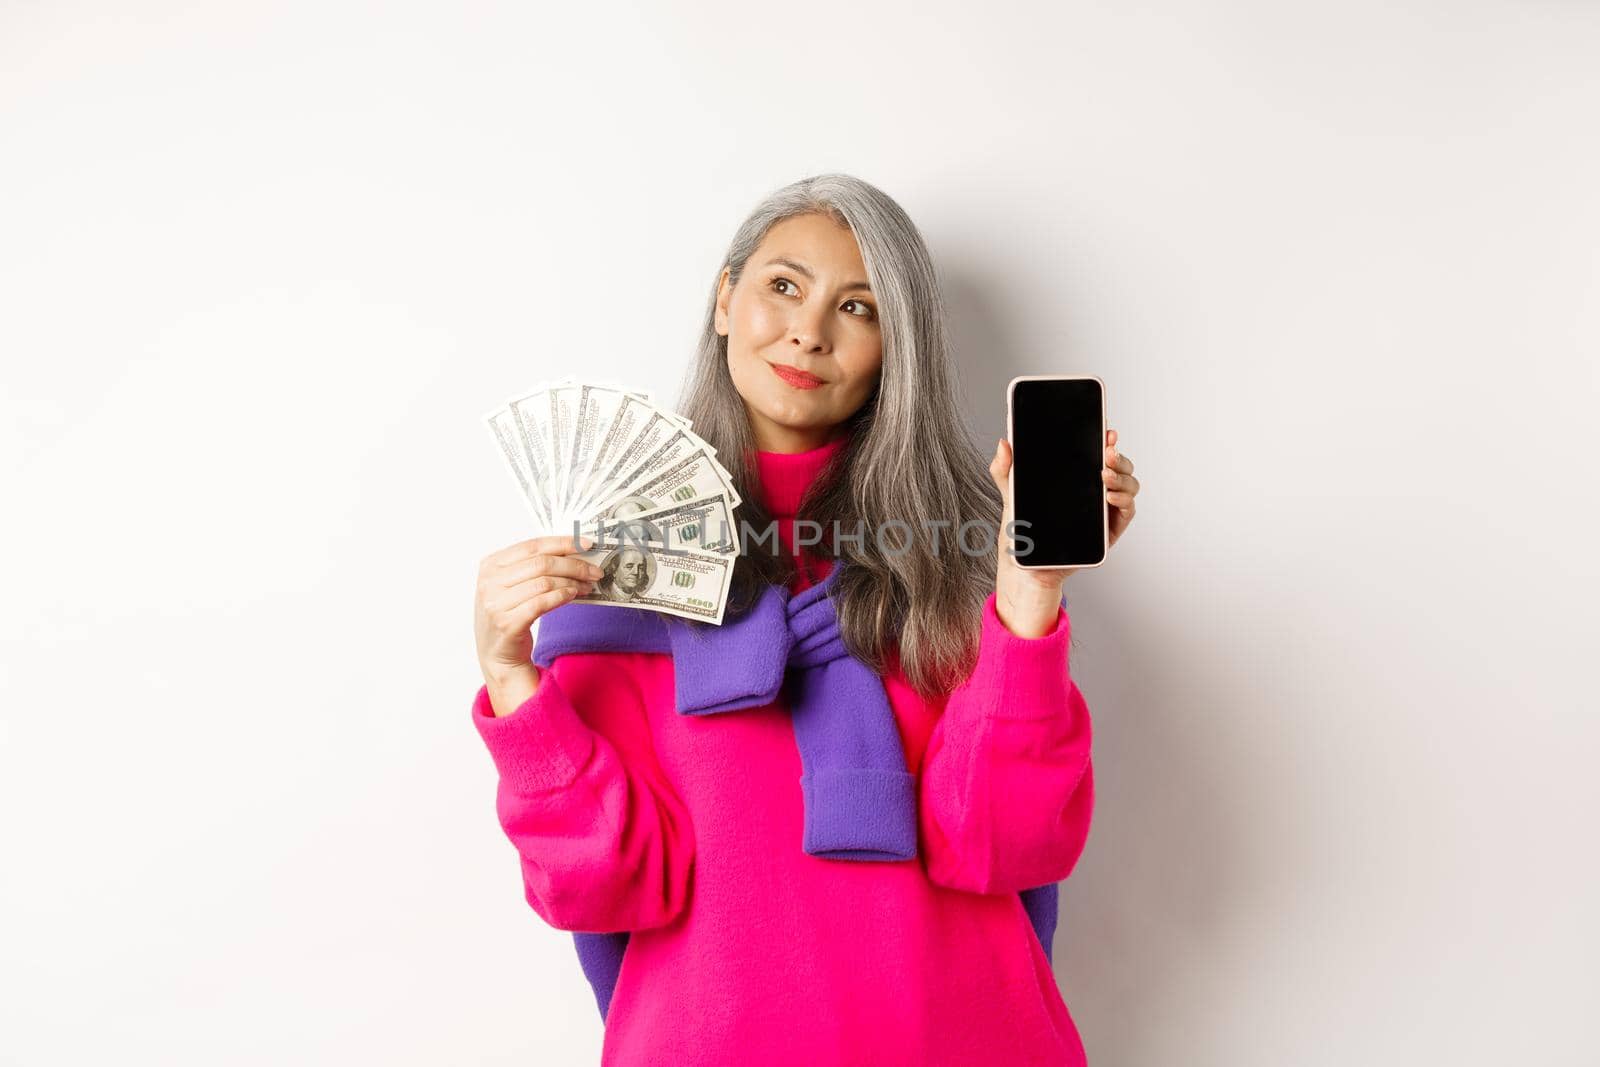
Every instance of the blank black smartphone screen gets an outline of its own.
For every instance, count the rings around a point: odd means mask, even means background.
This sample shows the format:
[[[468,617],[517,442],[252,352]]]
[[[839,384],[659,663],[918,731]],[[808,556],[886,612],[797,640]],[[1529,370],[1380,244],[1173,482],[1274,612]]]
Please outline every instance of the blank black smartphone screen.
[[[1013,518],[1017,521],[1016,544],[1018,562],[1028,566],[1087,566],[1102,563],[1105,555],[1105,489],[1101,473],[1104,466],[1104,388],[1099,380],[1076,378],[1014,381],[1010,400],[1013,459]]]

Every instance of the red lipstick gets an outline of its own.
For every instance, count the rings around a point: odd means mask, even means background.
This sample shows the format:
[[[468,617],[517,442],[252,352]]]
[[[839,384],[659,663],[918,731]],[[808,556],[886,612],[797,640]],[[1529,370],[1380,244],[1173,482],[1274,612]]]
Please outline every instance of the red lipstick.
[[[794,387],[802,389],[813,389],[825,384],[824,380],[814,375],[791,366],[780,364],[769,364],[777,375],[788,384]]]

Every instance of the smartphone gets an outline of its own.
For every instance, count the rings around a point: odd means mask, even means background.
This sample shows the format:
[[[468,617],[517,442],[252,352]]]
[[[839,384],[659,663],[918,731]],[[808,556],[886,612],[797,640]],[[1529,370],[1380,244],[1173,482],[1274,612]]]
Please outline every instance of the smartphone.
[[[1105,561],[1109,546],[1107,491],[1102,475],[1107,432],[1104,382],[1096,376],[1026,375],[1010,380],[1007,395],[1007,434],[1014,455],[1009,476],[1015,528],[1010,541],[1018,565],[1025,568],[1096,567]]]

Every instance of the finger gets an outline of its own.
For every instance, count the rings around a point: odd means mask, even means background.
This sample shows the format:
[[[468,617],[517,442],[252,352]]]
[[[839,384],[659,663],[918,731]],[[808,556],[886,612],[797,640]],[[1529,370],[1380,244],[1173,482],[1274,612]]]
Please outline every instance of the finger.
[[[541,575],[505,589],[485,605],[491,614],[509,612],[531,599],[553,591],[574,590],[577,594],[592,591],[594,583],[559,576]]]
[[[1115,429],[1108,429],[1107,438],[1107,442],[1108,446],[1114,446],[1116,443],[1119,435]]]
[[[553,554],[568,554],[582,552],[595,546],[595,539],[591,536],[586,535],[576,538],[570,533],[548,535],[534,540],[541,545],[539,552]]]
[[[1113,447],[1108,445],[1104,453],[1103,462],[1105,466],[1112,467],[1126,473],[1132,471],[1132,461]]]
[[[539,541],[538,536],[530,541],[518,541],[483,557],[482,569],[487,569],[493,566],[505,566],[518,560],[525,560],[535,552]]]
[[[1012,445],[1002,437],[998,442],[995,458],[991,464],[990,471],[1002,497],[1002,525],[1009,516],[1011,509],[1010,477],[1013,461]]]
[[[565,586],[560,588],[539,594],[531,597],[509,610],[506,620],[508,627],[520,630],[527,630],[536,619],[553,609],[576,598],[580,593],[576,586]]]
[[[1106,494],[1107,504],[1119,510],[1125,510],[1131,513],[1134,506],[1134,498],[1133,494],[1122,492],[1111,492]]]
[[[1138,481],[1130,474],[1122,474],[1112,470],[1102,469],[1102,479],[1110,489],[1130,493],[1136,493],[1138,489]]]
[[[583,580],[598,580],[604,573],[601,567],[579,557],[541,554],[524,561],[508,565],[496,573],[492,579],[502,588],[542,575],[554,575]]]
[[[1012,453],[1010,443],[1002,438],[997,443],[996,452],[989,469],[993,480],[1001,494],[1002,502],[1002,523],[1009,514],[1011,505],[1010,488],[1010,473],[1012,465]]]
[[[1101,476],[1106,482],[1107,488],[1111,488],[1119,493],[1139,493],[1139,480],[1130,474],[1118,474],[1113,470],[1101,470]]]
[[[544,614],[564,604],[572,601],[588,592],[592,592],[592,588],[587,590],[576,587],[553,591],[535,599],[539,606],[539,615]]]
[[[1002,437],[997,443],[989,468],[991,475],[997,483],[1001,483],[1007,476],[1010,464],[1009,445]]]
[[[583,591],[590,591],[596,583],[590,580],[554,575],[541,575],[516,584],[506,589],[501,598],[505,603],[514,603],[531,596],[552,590],[567,587],[573,587]]]
[[[487,566],[503,566],[528,558],[538,551],[538,546],[542,538],[535,538],[514,543],[487,556],[483,562]]]
[[[575,545],[573,537],[569,534],[550,534],[516,543],[489,557],[489,562],[501,566],[507,566],[541,554],[556,555],[584,551],[582,544]],[[593,538],[586,538],[586,539],[592,547]]]

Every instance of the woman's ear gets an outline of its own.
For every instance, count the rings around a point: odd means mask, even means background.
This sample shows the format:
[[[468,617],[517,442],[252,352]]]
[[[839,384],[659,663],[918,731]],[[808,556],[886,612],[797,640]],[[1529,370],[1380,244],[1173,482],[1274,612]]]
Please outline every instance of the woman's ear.
[[[728,306],[732,293],[729,268],[725,267],[722,272],[720,279],[714,314],[714,327],[717,334],[726,337],[729,333],[728,323],[729,319]]]

